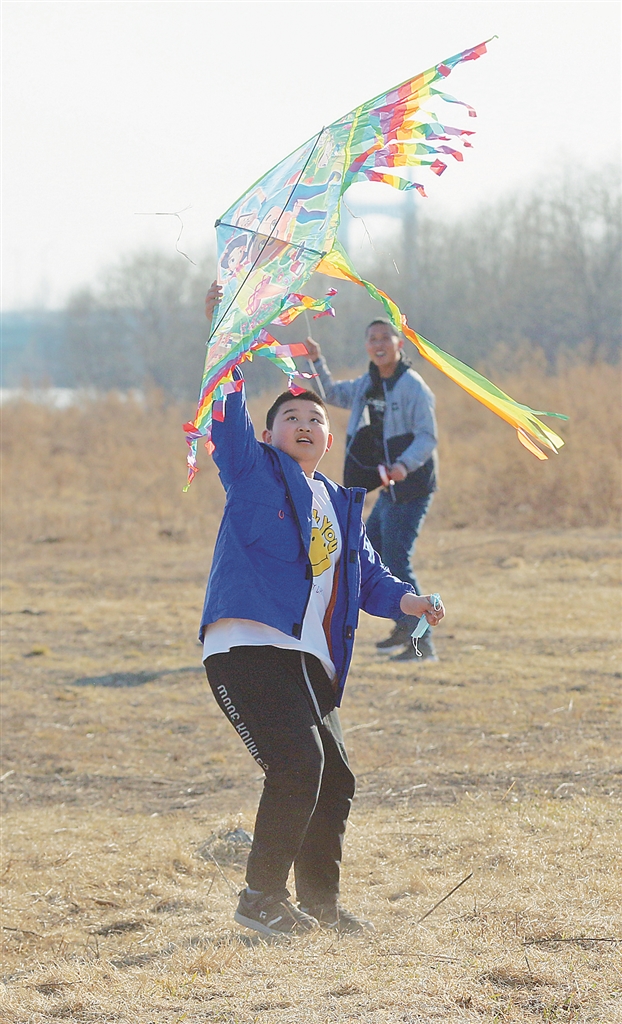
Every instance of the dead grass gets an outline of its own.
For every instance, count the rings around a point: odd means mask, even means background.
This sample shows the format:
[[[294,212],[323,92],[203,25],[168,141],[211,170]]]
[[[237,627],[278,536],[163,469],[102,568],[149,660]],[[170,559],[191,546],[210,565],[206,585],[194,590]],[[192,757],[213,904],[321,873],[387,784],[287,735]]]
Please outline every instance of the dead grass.
[[[541,463],[519,445],[514,431],[434,370],[420,369],[438,395],[441,478],[439,521],[442,525],[488,527],[492,525],[521,529],[619,525],[622,506],[622,477],[621,380],[618,367],[578,365],[568,367],[556,377],[548,377],[537,364],[508,376],[491,370],[491,375],[507,393],[537,409],[560,411],[570,416],[568,422],[543,418],[567,442],[560,452]]]
[[[373,648],[387,624],[364,616],[341,720],[359,786],[346,847],[344,901],[376,921],[374,936],[337,941],[326,933],[292,945],[253,940],[231,924],[244,863],[199,856],[208,837],[240,824],[251,831],[261,774],[206,691],[195,635],[223,493],[208,459],[190,493],[183,496],[184,446],[180,425],[192,410],[172,408],[153,395],[145,407],[113,397],[55,414],[24,403],[4,409],[3,754],[0,782],[5,808],[1,872],[4,885],[2,1019],[10,1024],[68,1022],[281,1024],[359,1021],[365,1024],[622,1021],[620,878],[620,743],[619,584],[618,379],[611,367],[570,368],[557,379],[519,373],[503,386],[526,401],[572,414],[561,456],[541,465],[518,446],[512,431],[431,371],[424,371],[438,395],[443,484],[420,542],[417,563],[422,584],[443,594],[449,618],[436,635],[442,661],[424,668],[387,661]],[[339,478],[346,414],[336,410],[332,420],[340,442],[326,460],[325,472]],[[474,876],[420,924],[420,918],[472,870]],[[266,402],[256,402],[256,423]]]
[[[619,1020],[618,943],[562,940],[620,934],[610,812],[599,799],[587,798],[566,805],[549,801],[530,807],[502,803],[500,797],[458,801],[449,813],[439,805],[427,805],[423,813],[394,815],[389,809],[355,814],[348,844],[346,898],[375,919],[377,931],[371,938],[335,940],[326,934],[292,944],[257,941],[230,926],[243,871],[230,865],[221,872],[195,855],[198,839],[238,817],[169,815],[155,819],[132,815],[121,818],[109,811],[41,810],[35,820],[22,812],[13,817],[11,845],[15,861],[4,876],[7,883],[19,860],[20,876],[6,904],[6,964],[4,1010],[6,1021],[91,1020],[154,1021],[428,1021]],[[469,868],[475,872],[469,884],[419,926],[416,921]]]
[[[23,401],[2,408],[3,481],[3,534],[6,542],[64,543],[69,539],[114,546],[150,541],[162,534],[177,542],[200,537],[201,553],[214,537],[222,508],[222,493],[212,461],[201,450],[201,473],[188,494],[181,494],[185,476],[185,445],[180,424],[192,414],[192,408],[172,407],[154,392],[145,405],[110,395],[64,411],[51,411]],[[607,365],[569,367],[557,377],[546,377],[540,366],[507,375],[493,374],[508,392],[537,407],[568,412],[569,424],[551,421],[568,441],[560,454],[541,464],[520,446],[513,431],[431,367],[417,365],[436,392],[440,430],[441,490],[432,508],[430,523],[439,527],[526,529],[617,525],[620,519],[621,485],[620,377],[618,369]],[[340,480],[347,413],[335,409],[330,412],[337,443],[323,464],[325,472]],[[261,425],[270,397],[253,402],[254,421]]]
[[[3,584],[4,702],[2,793],[5,804],[2,874],[4,884],[2,1018],[8,1024],[67,1022],[282,1024],[358,1021],[365,1024],[622,1021],[620,878],[620,768],[619,540],[611,530],[474,531],[425,528],[417,563],[424,586],[440,590],[449,608],[448,620],[436,635],[442,661],[426,668],[389,662],[374,652],[387,624],[364,616],[341,719],[359,785],[346,846],[343,901],[375,920],[374,936],[337,940],[325,933],[294,944],[258,942],[232,925],[232,914],[243,879],[243,861],[202,859],[198,851],[212,834],[241,825],[251,831],[261,775],[206,691],[194,636],[208,564],[210,510],[196,529],[190,520],[187,538],[151,529],[132,545],[110,534],[52,544],[14,541],[5,556]],[[420,917],[472,870],[474,876],[420,924]]]

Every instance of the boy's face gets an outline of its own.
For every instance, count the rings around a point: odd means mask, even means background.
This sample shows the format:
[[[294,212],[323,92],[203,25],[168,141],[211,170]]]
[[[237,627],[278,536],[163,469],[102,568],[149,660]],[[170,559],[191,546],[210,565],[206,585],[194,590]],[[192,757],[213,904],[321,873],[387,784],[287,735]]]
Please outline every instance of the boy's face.
[[[283,451],[299,463],[306,475],[312,475],[325,452],[330,449],[333,441],[325,411],[315,402],[293,398],[285,402],[277,410],[271,430],[265,429],[262,434],[263,441]]]
[[[403,339],[395,333],[394,329],[389,324],[377,323],[368,328],[366,336],[366,347],[369,358],[378,368],[381,377],[388,377],[392,375],[400,359],[400,354],[403,347]]]

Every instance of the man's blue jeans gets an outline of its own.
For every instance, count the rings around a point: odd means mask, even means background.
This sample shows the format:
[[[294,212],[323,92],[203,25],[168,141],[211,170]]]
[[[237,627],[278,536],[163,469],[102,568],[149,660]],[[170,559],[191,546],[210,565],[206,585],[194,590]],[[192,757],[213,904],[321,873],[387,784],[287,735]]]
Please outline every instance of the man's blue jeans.
[[[392,574],[404,582],[410,583],[418,595],[421,593],[411,565],[411,558],[414,552],[416,540],[432,500],[431,494],[402,503],[395,503],[387,492],[383,489],[366,523],[367,534],[372,545],[380,556],[382,561]]]

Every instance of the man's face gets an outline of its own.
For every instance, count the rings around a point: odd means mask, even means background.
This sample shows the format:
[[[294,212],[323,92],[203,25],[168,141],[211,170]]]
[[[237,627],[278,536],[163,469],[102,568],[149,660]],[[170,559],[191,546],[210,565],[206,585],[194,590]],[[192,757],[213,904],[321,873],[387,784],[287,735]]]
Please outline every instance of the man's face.
[[[390,325],[379,323],[368,328],[366,336],[366,347],[369,358],[378,368],[382,377],[390,377],[398,364],[403,344],[403,339],[397,335]]]
[[[297,399],[293,396],[291,400],[284,403],[277,410],[271,430],[264,430],[262,436],[264,442],[270,444],[289,455],[300,464],[306,474],[312,473],[322,457],[332,444],[333,438],[329,431],[329,426],[326,415],[322,407],[311,401]]]

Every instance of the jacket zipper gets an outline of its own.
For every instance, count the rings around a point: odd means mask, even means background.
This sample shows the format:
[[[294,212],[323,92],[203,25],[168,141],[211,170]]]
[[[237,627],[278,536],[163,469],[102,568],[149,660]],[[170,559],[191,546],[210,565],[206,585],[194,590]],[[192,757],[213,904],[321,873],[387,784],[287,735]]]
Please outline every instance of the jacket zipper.
[[[342,566],[338,563],[335,567],[332,590],[328,606],[325,613],[322,624],[326,639],[330,657],[334,663],[332,637],[332,618],[337,601],[337,597]],[[342,550],[343,548],[343,537],[342,539]]]
[[[388,401],[388,397],[386,384],[383,380],[382,384],[385,401],[385,410],[383,418],[383,445],[387,468],[391,465],[389,456],[388,445],[385,432],[386,428],[386,416]],[[390,486],[384,490],[388,490],[393,503],[396,503],[395,488]]]
[[[348,659],[348,654],[347,641],[346,637],[348,626],[347,620],[349,607],[349,590],[348,573],[350,564],[349,559],[350,525],[352,504],[354,499],[354,492],[350,490],[346,520],[346,545],[342,545],[342,552],[344,546],[346,557],[345,570],[343,574],[344,579],[345,597],[345,611],[342,629],[343,658],[342,667],[342,674],[345,670]],[[340,677],[338,686],[342,689]]]

